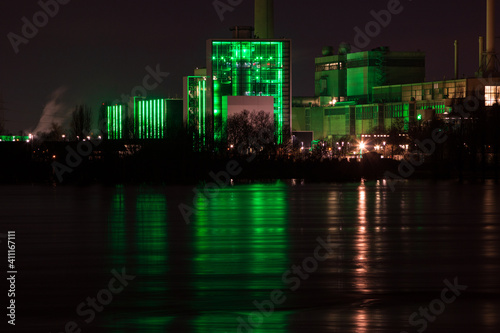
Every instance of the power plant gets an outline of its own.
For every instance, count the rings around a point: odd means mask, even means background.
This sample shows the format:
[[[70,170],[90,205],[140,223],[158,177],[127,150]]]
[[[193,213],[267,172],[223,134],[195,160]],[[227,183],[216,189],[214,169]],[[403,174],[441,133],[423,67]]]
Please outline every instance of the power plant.
[[[322,56],[315,58],[314,96],[306,97],[292,96],[292,40],[274,38],[274,2],[270,0],[255,0],[254,26],[236,26],[231,28],[232,38],[222,39],[211,39],[206,42],[206,67],[195,69],[193,75],[184,77],[182,111],[178,112],[180,105],[165,107],[169,100],[135,101],[126,106],[128,112],[117,106],[109,106],[107,114],[109,122],[108,139],[123,139],[128,132],[131,139],[162,139],[168,137],[168,133],[175,130],[172,126],[180,126],[187,131],[196,151],[219,151],[226,150],[228,133],[227,124],[228,117],[244,110],[264,111],[272,115],[275,130],[274,139],[276,144],[289,143],[293,134],[300,136],[304,132],[312,132],[314,140],[332,140],[344,136],[358,137],[386,131],[397,124],[401,125],[401,132],[407,131],[412,122],[423,122],[437,117],[446,121],[452,118],[469,103],[476,100],[488,107],[500,102],[500,82],[495,45],[495,0],[487,0],[486,31],[486,48],[483,37],[479,37],[479,55],[478,70],[475,77],[459,78],[459,40],[454,40],[454,79],[425,82],[425,53],[392,51],[389,47],[379,47],[371,50],[352,52],[350,44],[342,43],[336,52],[332,46],[323,47]],[[133,130],[126,130],[126,121],[134,123]],[[478,96],[484,96],[483,102]]]

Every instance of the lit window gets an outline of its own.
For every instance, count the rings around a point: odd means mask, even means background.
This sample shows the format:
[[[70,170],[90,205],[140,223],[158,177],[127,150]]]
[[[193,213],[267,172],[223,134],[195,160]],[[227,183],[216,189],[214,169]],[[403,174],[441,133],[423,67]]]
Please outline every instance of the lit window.
[[[495,104],[496,103],[500,103],[500,86],[485,86],[485,105],[487,106],[491,106]]]

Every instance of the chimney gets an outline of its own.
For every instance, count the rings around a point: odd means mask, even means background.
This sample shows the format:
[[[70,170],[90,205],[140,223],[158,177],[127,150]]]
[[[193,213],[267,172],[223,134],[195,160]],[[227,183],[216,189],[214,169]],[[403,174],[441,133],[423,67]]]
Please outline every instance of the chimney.
[[[484,67],[483,69],[484,63],[483,57],[484,51],[484,37],[480,36],[479,39],[479,67],[478,67],[480,72],[484,72]]]
[[[458,79],[459,77],[459,53],[459,44],[458,40],[455,40],[454,47],[455,45],[455,79]]]
[[[254,24],[255,28],[255,37],[262,39],[274,39],[274,0],[255,0],[255,20]]]
[[[487,59],[486,63],[487,65],[486,71],[491,73],[495,71],[495,63],[496,59],[495,54],[495,0],[487,0],[487,28],[486,47]]]

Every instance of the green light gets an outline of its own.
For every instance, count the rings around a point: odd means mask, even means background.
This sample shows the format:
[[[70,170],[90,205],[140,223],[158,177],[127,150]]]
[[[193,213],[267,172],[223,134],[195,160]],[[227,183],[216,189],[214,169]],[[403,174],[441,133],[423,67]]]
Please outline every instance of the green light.
[[[166,126],[164,117],[165,115],[165,111],[164,111],[166,106],[165,105],[165,100],[162,99],[161,102],[160,118],[161,134],[161,138],[165,138],[165,126]]]
[[[137,130],[137,139],[165,139],[166,123],[167,104],[165,99],[155,99],[153,100],[142,100],[136,103],[136,111],[134,114],[135,118],[134,120]]]
[[[12,136],[9,135],[5,136],[0,136],[0,141],[3,142],[25,142],[29,140],[29,136]]]
[[[125,109],[123,105],[115,105],[106,107],[107,125],[107,135],[108,139],[115,140],[119,140],[123,139],[124,131],[124,111]]]
[[[109,107],[106,108],[107,122],[107,133],[108,139],[112,138],[109,136],[111,135],[110,128],[110,124],[111,118],[112,120],[111,113]]]
[[[187,85],[188,96],[187,105],[188,114],[187,112],[188,129],[193,141],[193,149],[196,151],[201,151],[205,145],[205,129],[206,99],[206,77],[200,76],[188,76]]]
[[[417,117],[417,118],[419,121],[422,120],[422,114],[419,114]]]
[[[222,97],[227,96],[272,96],[275,100],[274,104],[275,135],[278,144],[283,142],[284,108],[284,96],[283,92],[285,80],[284,55],[285,42],[245,41],[224,41],[222,42],[212,42],[212,54],[218,55],[222,58],[229,57],[233,60],[229,64],[223,60],[213,59],[212,68],[212,74],[214,78],[213,85],[214,131],[214,138],[216,146],[222,143],[227,134],[223,131],[226,126],[223,112],[219,112],[222,107]],[[274,60],[268,65],[259,61],[264,59]],[[255,59],[248,66],[248,59]]]
[[[140,100],[138,103],[138,110],[137,114],[138,122],[139,138],[143,137],[142,136],[142,104]]]

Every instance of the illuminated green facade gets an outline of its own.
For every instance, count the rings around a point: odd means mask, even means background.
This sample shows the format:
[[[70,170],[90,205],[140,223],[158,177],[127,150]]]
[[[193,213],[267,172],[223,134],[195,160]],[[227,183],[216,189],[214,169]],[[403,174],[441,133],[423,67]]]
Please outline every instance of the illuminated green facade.
[[[122,105],[114,105],[112,106],[107,106],[107,127],[108,139],[115,140],[120,140],[124,138],[125,127],[126,111],[126,106]]]
[[[210,93],[207,107],[210,107],[208,133],[213,133],[213,139],[215,146],[223,146],[226,139],[227,112],[223,111],[223,97],[228,96],[274,96],[274,108],[275,140],[279,144],[289,139],[291,124],[290,117],[291,71],[290,52],[291,42],[287,40],[247,40],[233,39],[231,40],[209,40],[207,54],[209,58],[207,62],[207,69]]]
[[[139,98],[134,98],[134,137],[138,139],[164,139],[166,135],[166,126],[167,122],[166,115],[166,104],[164,99],[157,99],[147,100]]]
[[[188,110],[184,111],[187,116],[186,120],[187,124],[188,132],[192,139],[194,151],[200,151],[204,149],[206,141],[206,121],[207,115],[206,111],[207,107],[206,103],[207,103],[206,93],[207,89],[207,76],[190,76],[186,78],[185,83],[186,87],[184,88],[187,95],[184,98],[186,104],[184,107]]]
[[[113,140],[122,140],[126,139],[141,140],[154,140],[172,138],[179,134],[182,129],[182,99],[146,99],[142,97],[133,97],[127,105],[121,105],[107,106],[107,123],[108,139]]]
[[[29,141],[29,136],[0,136],[0,142],[24,142]]]

